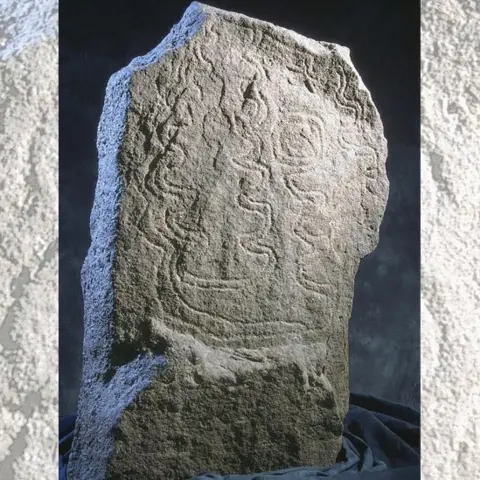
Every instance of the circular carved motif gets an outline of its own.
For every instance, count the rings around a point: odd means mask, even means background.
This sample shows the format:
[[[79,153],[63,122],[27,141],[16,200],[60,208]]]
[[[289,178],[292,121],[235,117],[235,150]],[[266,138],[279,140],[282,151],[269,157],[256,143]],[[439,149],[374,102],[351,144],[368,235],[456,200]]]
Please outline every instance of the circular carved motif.
[[[294,113],[283,117],[282,122],[274,130],[274,148],[276,160],[287,166],[306,166],[311,164],[322,155],[324,144],[324,130],[322,122],[318,117],[312,115],[301,113]]]

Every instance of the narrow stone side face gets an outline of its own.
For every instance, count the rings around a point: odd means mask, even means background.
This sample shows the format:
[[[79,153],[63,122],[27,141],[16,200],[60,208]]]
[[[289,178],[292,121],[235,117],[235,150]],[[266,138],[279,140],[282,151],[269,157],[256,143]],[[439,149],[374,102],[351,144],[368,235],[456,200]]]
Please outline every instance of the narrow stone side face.
[[[352,305],[354,279],[360,259],[375,248],[388,191],[385,169],[386,145],[378,113],[343,47],[314,41],[273,25],[195,3],[159,47],[111,79],[99,135],[100,169],[92,225],[92,246],[84,268],[86,316],[84,382],[70,471],[78,478],[188,478],[203,472],[240,473],[264,471],[298,465],[334,463],[341,447],[342,421],[348,407],[348,321]],[[107,233],[95,235],[103,224]]]

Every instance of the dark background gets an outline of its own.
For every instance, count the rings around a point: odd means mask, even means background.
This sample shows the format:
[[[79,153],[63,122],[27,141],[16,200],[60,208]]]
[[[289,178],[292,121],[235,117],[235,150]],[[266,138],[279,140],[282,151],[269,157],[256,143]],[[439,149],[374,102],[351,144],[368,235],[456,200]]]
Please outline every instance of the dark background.
[[[338,43],[350,48],[353,62],[371,93],[383,120],[389,147],[387,170],[390,181],[390,193],[377,249],[362,261],[356,280],[354,303],[350,325],[350,386],[353,391],[382,397],[418,408],[420,377],[420,261],[420,22],[419,1],[400,0],[248,1],[210,1],[210,5],[242,13],[289,28],[314,39]],[[75,413],[82,366],[83,306],[79,274],[90,241],[88,225],[97,173],[96,135],[106,84],[110,75],[124,66],[134,57],[144,54],[156,46],[181,17],[190,1],[134,0],[60,0],[60,414]]]

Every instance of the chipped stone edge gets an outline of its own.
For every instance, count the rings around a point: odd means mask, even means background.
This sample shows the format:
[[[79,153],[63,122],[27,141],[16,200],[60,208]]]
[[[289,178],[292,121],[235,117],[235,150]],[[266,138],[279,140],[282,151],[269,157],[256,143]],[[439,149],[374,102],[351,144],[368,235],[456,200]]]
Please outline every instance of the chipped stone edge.
[[[198,5],[193,4],[185,12],[182,18],[158,46],[145,55],[132,60],[129,65],[112,75],[107,85],[104,105],[98,129],[97,144],[99,159],[98,178],[90,221],[91,243],[81,274],[85,308],[84,325],[84,363],[73,446],[68,467],[68,477],[78,479],[102,479],[106,476],[109,458],[112,454],[114,445],[113,430],[126,406],[130,405],[138,394],[150,385],[155,375],[165,367],[166,361],[163,356],[144,355],[129,363],[118,368],[106,387],[98,382],[108,368],[109,352],[113,343],[113,335],[111,329],[114,304],[113,279],[116,233],[120,201],[124,188],[118,168],[118,156],[121,146],[130,100],[130,83],[134,73],[157,61],[168,52],[181,46],[193,36],[202,26],[205,16]],[[82,444],[89,444],[88,453],[81,450]],[[89,283],[94,277],[94,284]]]

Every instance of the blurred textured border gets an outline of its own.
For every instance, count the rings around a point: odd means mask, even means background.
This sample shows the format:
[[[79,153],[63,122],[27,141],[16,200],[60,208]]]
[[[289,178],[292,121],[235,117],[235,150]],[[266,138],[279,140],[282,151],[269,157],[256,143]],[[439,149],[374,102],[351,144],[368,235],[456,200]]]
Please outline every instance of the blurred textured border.
[[[480,0],[423,0],[422,5],[422,307],[422,467],[424,479],[480,479]]]
[[[58,24],[56,0],[0,0],[0,480],[38,480],[58,478],[58,284],[58,181]]]

